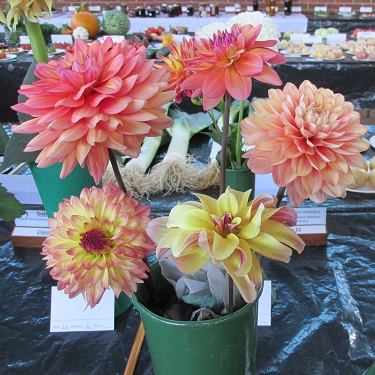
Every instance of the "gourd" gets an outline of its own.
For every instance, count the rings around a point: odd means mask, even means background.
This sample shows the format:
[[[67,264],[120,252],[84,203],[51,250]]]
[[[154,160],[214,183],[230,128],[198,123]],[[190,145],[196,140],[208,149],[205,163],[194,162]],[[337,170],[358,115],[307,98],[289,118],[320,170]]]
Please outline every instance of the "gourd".
[[[73,31],[78,27],[83,27],[87,30],[89,34],[89,38],[93,38],[98,34],[99,30],[99,21],[97,17],[92,13],[88,11],[82,11],[84,12],[79,12],[75,14],[71,17],[71,26]]]
[[[110,10],[105,13],[102,20],[102,28],[105,34],[110,35],[125,35],[129,31],[130,27],[130,21],[127,15],[121,11],[117,10]]]
[[[74,39],[88,40],[89,38],[89,32],[84,27],[78,26],[73,31],[73,35]]]

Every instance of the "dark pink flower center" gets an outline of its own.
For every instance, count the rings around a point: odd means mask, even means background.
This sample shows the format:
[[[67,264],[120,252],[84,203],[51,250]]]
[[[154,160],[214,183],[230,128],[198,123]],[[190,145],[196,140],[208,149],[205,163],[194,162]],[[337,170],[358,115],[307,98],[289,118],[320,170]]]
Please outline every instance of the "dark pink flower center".
[[[222,237],[226,237],[229,233],[234,233],[238,225],[236,224],[232,224],[233,217],[232,214],[225,213],[219,218],[214,218],[212,219],[214,224],[218,230],[218,231]]]
[[[100,229],[96,228],[80,234],[82,238],[80,242],[80,246],[88,252],[100,253],[101,254],[105,252],[110,244],[110,240],[109,240],[104,232]]]

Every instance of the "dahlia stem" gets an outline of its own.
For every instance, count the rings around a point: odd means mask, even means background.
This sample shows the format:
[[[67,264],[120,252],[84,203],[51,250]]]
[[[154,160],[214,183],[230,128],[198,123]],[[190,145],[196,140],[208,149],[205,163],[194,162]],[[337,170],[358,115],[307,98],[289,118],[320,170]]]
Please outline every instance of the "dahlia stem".
[[[230,93],[226,92],[225,95],[224,122],[223,120],[222,148],[221,154],[220,177],[220,195],[225,192],[225,184],[226,162],[227,146],[228,142],[229,122],[231,99]],[[229,302],[228,309],[229,315],[233,310],[233,279],[229,274],[228,286],[229,290],[228,289],[228,294]]]
[[[231,97],[230,95],[227,91],[225,94],[225,106],[224,113],[223,130],[222,139],[221,162],[220,169],[221,167],[220,180],[220,192],[219,190],[220,195],[224,193],[225,191],[225,179],[226,163],[227,147],[228,141],[229,123],[230,109],[231,101]]]
[[[29,36],[30,42],[32,48],[33,56],[36,62],[41,62],[48,63],[48,55],[40,25],[38,22],[33,22],[29,21],[25,16],[24,18],[25,24],[28,36]]]
[[[277,201],[276,206],[277,208],[280,207],[282,200],[285,196],[285,192],[286,188],[284,187],[279,187],[276,197],[277,197]]]
[[[120,188],[126,193],[127,190],[121,175],[117,161],[113,150],[112,149],[108,149],[109,155],[109,157],[113,170],[116,180]]]
[[[242,166],[242,141],[241,128],[240,124],[243,119],[244,111],[244,105],[245,101],[241,100],[240,104],[240,108],[237,126],[236,141],[236,160],[239,165]]]

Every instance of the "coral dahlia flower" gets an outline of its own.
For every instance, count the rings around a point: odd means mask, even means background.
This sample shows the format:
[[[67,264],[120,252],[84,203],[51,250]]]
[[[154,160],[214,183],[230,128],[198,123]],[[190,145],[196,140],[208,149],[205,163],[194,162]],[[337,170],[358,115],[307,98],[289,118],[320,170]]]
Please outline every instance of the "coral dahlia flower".
[[[232,98],[240,100],[248,99],[252,90],[252,77],[262,82],[280,86],[282,83],[278,75],[269,64],[281,64],[287,61],[286,57],[271,49],[278,42],[275,40],[257,41],[262,26],[245,25],[241,27],[233,25],[230,32],[220,30],[209,39],[194,40],[195,58],[185,60],[188,64],[186,70],[194,73],[185,79],[181,84],[181,88],[194,91],[192,95],[193,98],[203,95],[203,107],[205,111],[217,106],[227,91]]]
[[[249,203],[250,189],[246,192],[240,192],[229,188],[217,199],[201,194],[196,194],[201,202],[188,202],[177,205],[171,211],[168,217],[162,217],[154,219],[150,222],[147,233],[157,244],[156,254],[159,259],[171,249],[171,253],[166,255],[173,260],[178,268],[184,273],[188,274],[196,272],[211,259],[214,264],[222,263],[236,284],[244,300],[249,303],[257,298],[256,290],[262,281],[262,271],[256,254],[289,263],[293,248],[301,253],[305,245],[289,226],[295,225],[298,216],[292,207],[286,206],[276,208],[277,197],[266,194],[260,195]]]
[[[51,0],[7,0],[10,9],[6,17],[3,12],[2,7],[0,7],[0,22],[1,22],[11,27],[11,26],[16,27],[20,18],[25,17],[28,21],[33,22],[38,22],[38,18],[50,18],[53,1]]]
[[[360,114],[354,110],[353,104],[345,101],[344,96],[340,94],[334,94],[330,89],[318,88],[309,81],[305,81],[298,87],[291,83],[287,83],[283,90],[277,89],[271,89],[267,100],[260,99],[253,103],[255,111],[251,117],[245,119],[241,122],[242,132],[246,145],[255,147],[242,156],[249,158],[248,163],[249,168],[255,173],[263,174],[272,172],[273,179],[278,186],[286,187],[288,196],[294,205],[299,206],[307,197],[316,203],[323,203],[329,196],[336,197],[346,197],[346,186],[354,182],[354,177],[350,167],[363,167],[365,158],[359,153],[368,149],[369,145],[363,138],[368,129],[360,123]]]
[[[43,244],[42,254],[47,262],[47,268],[52,268],[50,274],[58,282],[57,286],[59,290],[63,290],[72,298],[82,293],[91,308],[100,302],[102,296],[107,289],[112,288],[117,298],[122,290],[131,298],[131,293],[136,291],[137,284],[147,277],[146,272],[148,268],[142,259],[155,250],[155,246],[146,234],[146,228],[150,220],[150,207],[141,206],[139,202],[131,197],[131,192],[124,193],[120,188],[111,183],[100,189],[96,187],[83,189],[80,197],[72,197],[61,202],[55,218],[49,219],[51,232]]]
[[[175,102],[180,103],[185,95],[191,98],[192,90],[185,90],[181,88],[181,83],[192,73],[184,69],[187,65],[185,59],[193,58],[195,55],[195,51],[193,41],[193,39],[187,40],[184,37],[183,40],[180,44],[174,40],[168,46],[171,52],[168,56],[157,56],[166,64],[156,64],[157,67],[162,67],[167,66],[167,70],[170,74],[170,77],[168,81],[170,85],[169,88],[175,90],[176,90],[176,95]]]
[[[90,44],[76,39],[74,53],[67,53],[62,60],[52,60],[47,63],[38,63],[34,74],[41,79],[30,85],[22,85],[19,92],[29,98],[26,102],[12,106],[15,110],[29,114],[35,118],[13,127],[13,132],[30,134],[39,133],[27,145],[25,152],[42,150],[36,160],[39,167],[47,167],[58,162],[63,162],[61,178],[69,174],[78,162],[82,167],[87,164],[90,173],[98,184],[109,163],[108,149],[111,148],[131,157],[138,157],[143,139],[147,136],[161,136],[160,130],[171,126],[173,122],[166,114],[162,106],[175,98],[175,91],[167,91],[169,74],[163,69],[155,69],[152,60],[146,60],[146,51],[144,47],[137,49],[126,41],[114,45],[111,38],[107,38],[103,43],[96,41]]]

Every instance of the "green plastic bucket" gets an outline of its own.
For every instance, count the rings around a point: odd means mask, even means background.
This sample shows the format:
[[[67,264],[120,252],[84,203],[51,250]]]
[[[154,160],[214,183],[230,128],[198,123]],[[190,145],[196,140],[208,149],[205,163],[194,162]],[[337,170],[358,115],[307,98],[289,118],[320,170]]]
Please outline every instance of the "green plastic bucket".
[[[53,218],[53,213],[58,211],[58,205],[66,198],[68,199],[72,196],[79,196],[83,188],[89,188],[93,186],[101,186],[95,184],[93,177],[89,173],[87,168],[81,168],[78,164],[70,174],[63,179],[60,178],[60,175],[62,164],[58,163],[46,168],[38,168],[36,163],[31,163],[30,168],[39,193],[48,217]]]
[[[147,342],[156,375],[192,375],[196,374],[215,375],[250,375],[255,374],[256,341],[257,321],[258,300],[227,316],[205,321],[174,321],[156,315],[147,308],[134,295],[133,304],[140,313],[144,325]],[[170,284],[160,275],[160,268],[157,262],[150,268],[162,296],[171,296]],[[146,303],[149,298],[145,285],[141,284],[138,288],[138,292],[142,300]],[[258,298],[263,290],[260,286]]]
[[[225,187],[229,186],[233,189],[239,191],[244,192],[252,188],[252,191],[249,199],[251,200],[254,199],[255,183],[255,174],[247,168],[245,169],[236,170],[226,169],[225,176]]]

